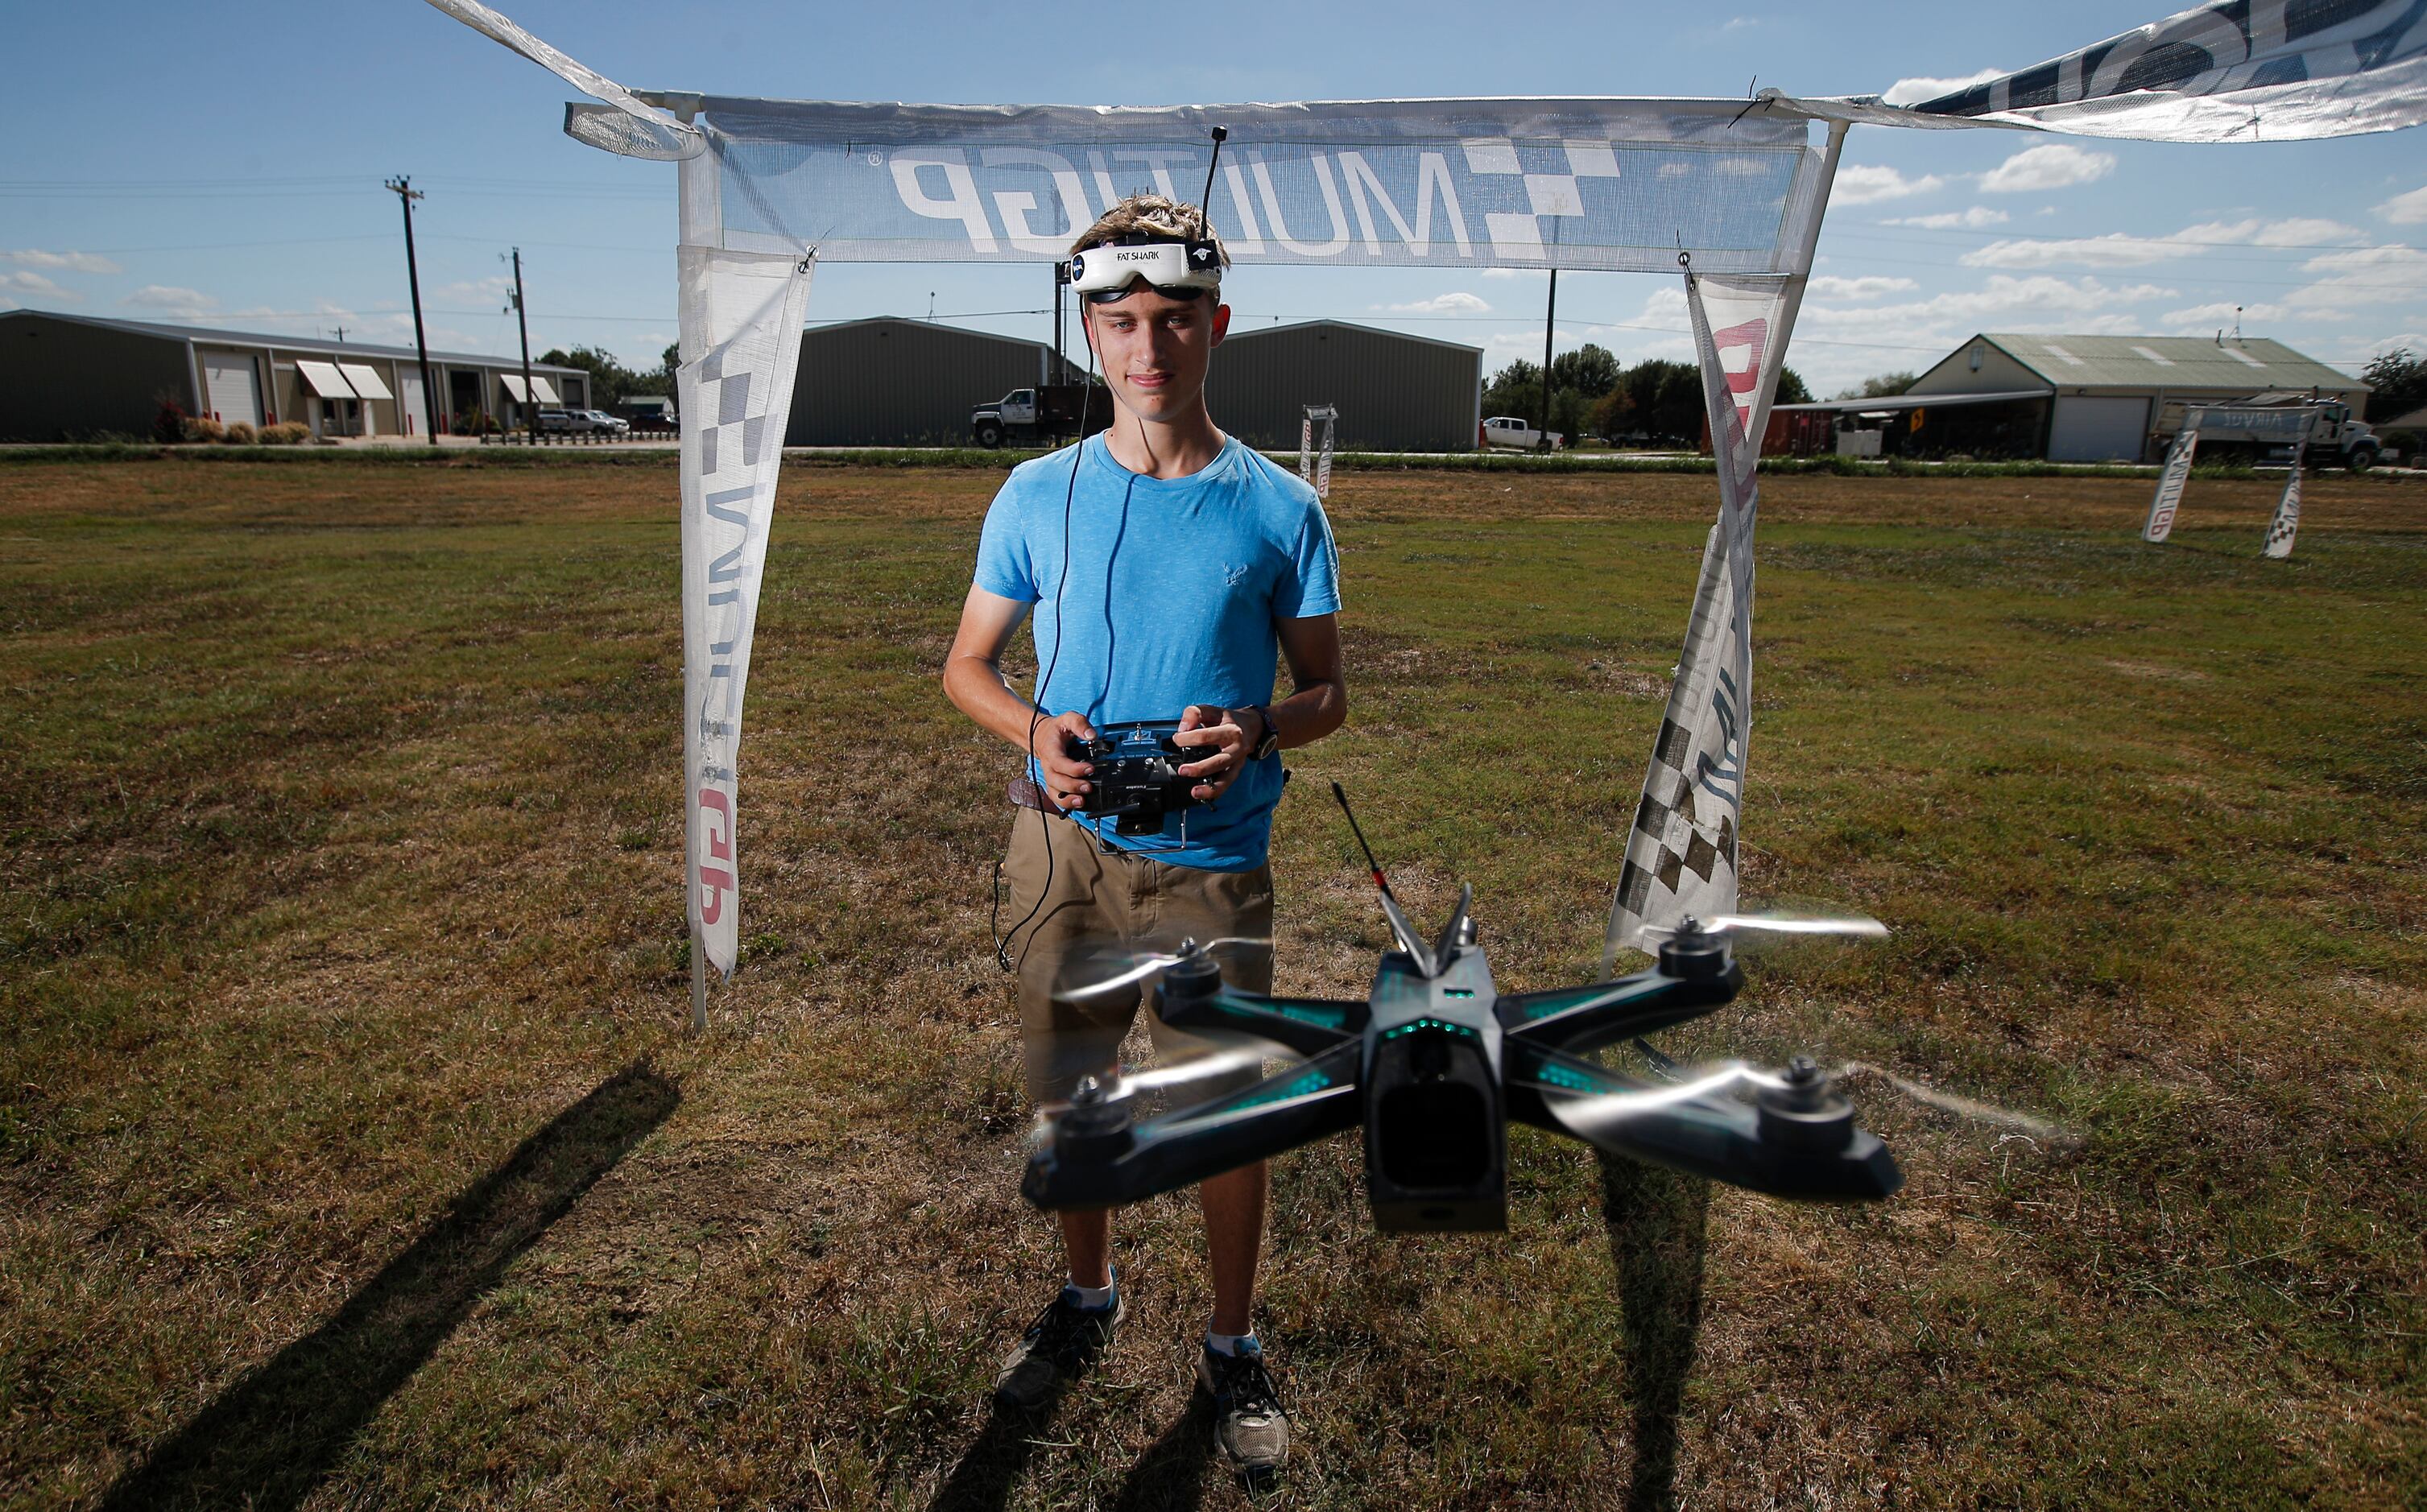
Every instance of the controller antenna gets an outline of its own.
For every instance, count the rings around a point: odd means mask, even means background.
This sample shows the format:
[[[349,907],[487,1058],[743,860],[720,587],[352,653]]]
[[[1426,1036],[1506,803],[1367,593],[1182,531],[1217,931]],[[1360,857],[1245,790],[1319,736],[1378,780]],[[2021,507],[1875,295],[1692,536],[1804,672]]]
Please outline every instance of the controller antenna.
[[[1330,783],[1332,792],[1348,821],[1368,864],[1370,876],[1377,887],[1383,911],[1398,944],[1427,979],[1438,975],[1440,969],[1436,956],[1408,920],[1358,824],[1341,784],[1335,780]]]

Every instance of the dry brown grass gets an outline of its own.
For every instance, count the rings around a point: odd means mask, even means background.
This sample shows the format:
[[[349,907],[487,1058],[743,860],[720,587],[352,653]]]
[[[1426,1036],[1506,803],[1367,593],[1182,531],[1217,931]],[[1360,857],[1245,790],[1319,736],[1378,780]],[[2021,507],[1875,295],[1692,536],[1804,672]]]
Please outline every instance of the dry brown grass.
[[[1003,757],[942,705],[932,684],[994,473],[793,468],[775,531],[744,759],[745,961],[704,1041],[682,1033],[671,475],[652,469],[155,464],[0,467],[7,652],[0,655],[0,1004],[9,1025],[0,1130],[0,1501],[43,1506],[254,1495],[266,1504],[1236,1505],[1181,1374],[1204,1302],[1194,1213],[1175,1196],[1125,1215],[1119,1262],[1136,1309],[1115,1359],[1036,1433],[988,1427],[980,1390],[1051,1275],[1047,1227],[1018,1200],[1017,1033],[983,934]],[[1610,1505],[1662,1482],[1701,1505],[2403,1504],[2427,1485],[2421,1103],[2423,496],[2417,484],[2325,477],[2310,488],[2300,556],[2281,570],[2253,561],[2272,483],[2195,481],[2175,549],[2133,545],[2147,484],[2102,480],[1771,480],[1764,487],[1763,691],[1747,863],[1761,886],[1869,905],[1900,929],[1887,951],[1778,968],[1741,1011],[1679,1035],[1684,1054],[1816,1045],[1989,1093],[2079,1128],[2080,1150],[2035,1148],[1870,1098],[1912,1184],[1881,1209],[1819,1211],[1594,1164],[1572,1146],[1521,1132],[1507,1237],[1388,1241],[1370,1232],[1351,1141],[1281,1162],[1263,1316],[1302,1423],[1286,1500],[1338,1507]],[[1429,912],[1472,879],[1504,986],[1578,980],[1588,965],[1710,509],[1707,478],[1344,474],[1335,499],[1350,602],[1352,728],[1308,754],[1279,836],[1283,991],[1360,992],[1380,933],[1348,853],[1303,783],[1348,779],[1404,893]]]

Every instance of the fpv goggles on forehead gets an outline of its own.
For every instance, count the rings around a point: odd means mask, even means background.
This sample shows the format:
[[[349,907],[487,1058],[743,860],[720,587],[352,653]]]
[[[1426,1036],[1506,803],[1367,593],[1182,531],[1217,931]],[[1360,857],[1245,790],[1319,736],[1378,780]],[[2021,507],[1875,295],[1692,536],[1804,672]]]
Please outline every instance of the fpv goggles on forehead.
[[[1193,299],[1209,292],[1218,293],[1222,272],[1220,251],[1210,241],[1148,240],[1139,237],[1091,248],[1073,255],[1069,263],[1071,286],[1091,302],[1105,303],[1126,298],[1141,281],[1168,299]]]

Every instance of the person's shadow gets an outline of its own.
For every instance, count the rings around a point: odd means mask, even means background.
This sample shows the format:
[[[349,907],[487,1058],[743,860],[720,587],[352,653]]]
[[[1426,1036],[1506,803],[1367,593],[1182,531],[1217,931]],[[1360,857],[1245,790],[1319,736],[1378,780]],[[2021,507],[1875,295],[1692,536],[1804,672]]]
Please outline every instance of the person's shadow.
[[[1185,1410],[1134,1463],[1110,1505],[1117,1512],[1183,1512],[1201,1504],[1205,1470],[1214,1450],[1214,1422],[1210,1401],[1202,1391],[1193,1391]],[[967,1450],[929,1505],[929,1512],[997,1512],[1008,1503],[1012,1489],[1027,1465],[1047,1418],[1017,1420],[996,1413]]]
[[[679,1103],[675,1082],[642,1062],[611,1078],[524,1141],[501,1164],[457,1195],[440,1219],[358,1292],[328,1322],[228,1389],[112,1488],[103,1505],[110,1509],[204,1506],[290,1509],[308,1498],[367,1423],[499,1279],[506,1268]]]
[[[1709,1181],[1603,1152],[1604,1214],[1617,1273],[1627,1354],[1627,1388],[1633,1412],[1634,1456],[1627,1504],[1631,1512],[1663,1512],[1677,1505],[1676,1478],[1680,1421],[1686,1387],[1694,1363],[1702,1311]]]

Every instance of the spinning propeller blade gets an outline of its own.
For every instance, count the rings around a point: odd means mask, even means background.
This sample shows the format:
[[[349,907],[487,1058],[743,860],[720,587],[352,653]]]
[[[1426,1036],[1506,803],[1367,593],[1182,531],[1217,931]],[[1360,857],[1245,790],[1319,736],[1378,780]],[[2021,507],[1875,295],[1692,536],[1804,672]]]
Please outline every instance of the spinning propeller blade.
[[[1109,1068],[1098,1081],[1106,1099],[1120,1100],[1153,1092],[1168,1093],[1252,1071],[1261,1074],[1268,1061],[1295,1066],[1305,1059],[1285,1046],[1247,1035],[1197,1032],[1192,1035],[1209,1047],[1201,1052],[1187,1054],[1159,1065],[1143,1067],[1120,1066]],[[1073,1105],[1067,1099],[1040,1106],[1023,1142],[1023,1150],[1032,1156],[1050,1143],[1056,1121]]]
[[[1603,1144],[1606,1135],[1628,1121],[1703,1097],[1731,1095],[1742,1089],[1783,1089],[1789,1083],[1780,1073],[1735,1061],[1695,1066],[1680,1065],[1646,1045],[1638,1045],[1662,1084],[1642,1089],[1590,1095],[1550,1095],[1543,1099],[1551,1112],[1571,1131],[1591,1143]],[[1935,1087],[1859,1061],[1849,1061],[1822,1073],[1833,1083],[1872,1077],[1912,1100],[1968,1121],[2024,1133],[2065,1148],[2079,1145],[2079,1135],[2054,1122]]]
[[[1886,937],[1889,927],[1870,916],[1824,904],[1807,906],[1797,903],[1699,919],[1690,915],[1674,924],[1645,924],[1640,927],[1637,949],[1655,953],[1663,941],[1692,932],[1726,936],[1736,953],[1757,953],[1784,945],[1809,944],[1819,938],[1859,939]],[[1624,943],[1614,929],[1604,938],[1604,971],[1613,975]]]
[[[1208,953],[1232,946],[1270,950],[1272,942],[1269,938],[1222,937],[1203,942],[1185,942],[1177,952],[1143,951],[1121,946],[1096,949],[1089,953],[1107,966],[1122,962],[1107,976],[1079,985],[1060,989],[1055,995],[1067,1000],[1079,1001],[1110,993],[1141,982],[1184,960],[1192,953]]]

